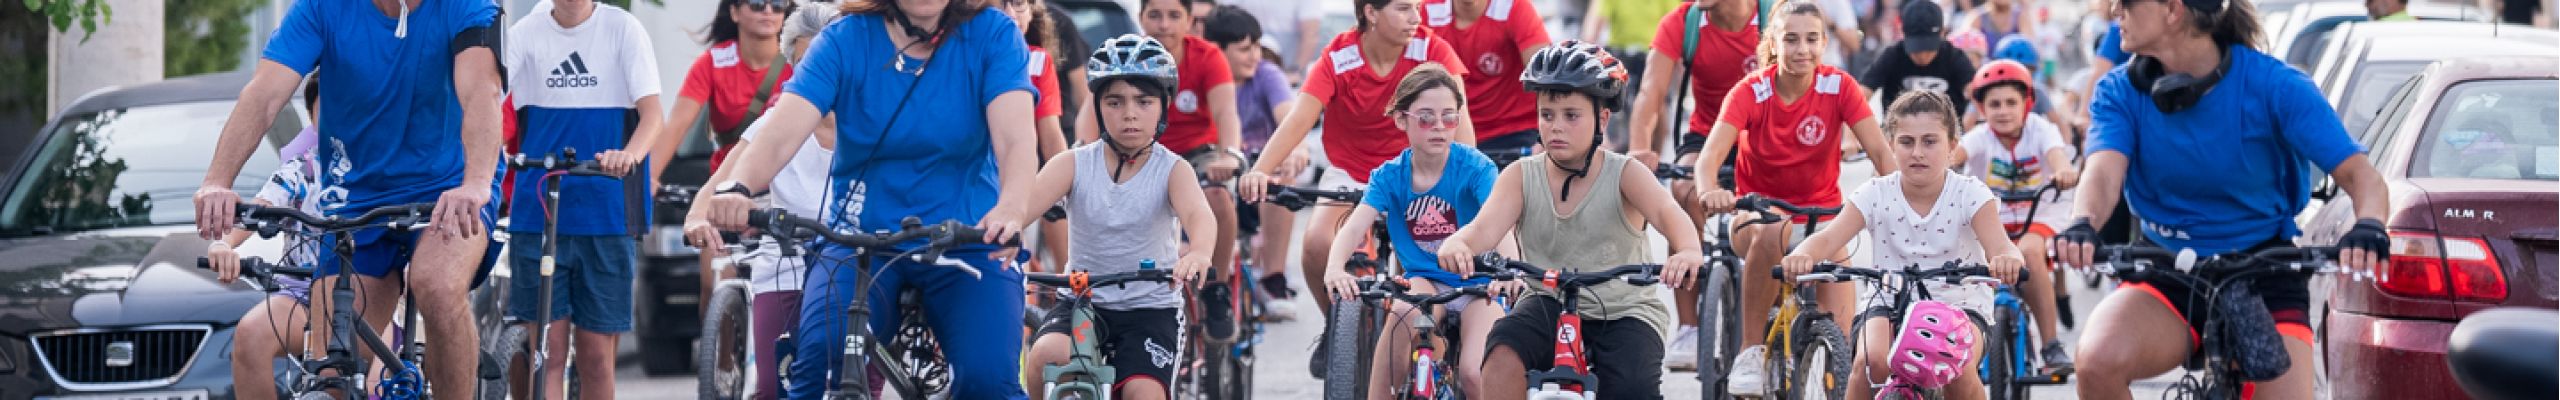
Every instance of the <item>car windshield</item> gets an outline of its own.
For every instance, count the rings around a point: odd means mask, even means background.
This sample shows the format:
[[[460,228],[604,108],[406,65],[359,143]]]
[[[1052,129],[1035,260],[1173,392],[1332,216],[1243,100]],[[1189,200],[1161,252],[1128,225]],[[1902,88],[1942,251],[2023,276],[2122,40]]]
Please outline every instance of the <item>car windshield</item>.
[[[2345,107],[2336,111],[2345,115],[2344,124],[2348,132],[2362,132],[2377,118],[2377,114],[2389,99],[2392,90],[2409,79],[2426,66],[2426,62],[2395,61],[2391,62],[2374,61],[2355,68],[2355,76],[2348,81],[2343,100]]]
[[[192,196],[211,160],[218,134],[233,108],[232,101],[209,101],[113,109],[65,117],[32,154],[26,172],[0,201],[0,235],[40,235],[119,227],[192,223]],[[244,192],[255,191],[278,164],[271,147],[262,143],[234,181],[233,188]],[[299,129],[300,124],[280,119],[278,129]]]
[[[2560,129],[2555,117],[2560,115],[2560,79],[2523,79],[2465,82],[2450,88],[2436,106],[2417,145],[2410,176],[2521,180],[2560,181],[2560,139],[2550,133]]]

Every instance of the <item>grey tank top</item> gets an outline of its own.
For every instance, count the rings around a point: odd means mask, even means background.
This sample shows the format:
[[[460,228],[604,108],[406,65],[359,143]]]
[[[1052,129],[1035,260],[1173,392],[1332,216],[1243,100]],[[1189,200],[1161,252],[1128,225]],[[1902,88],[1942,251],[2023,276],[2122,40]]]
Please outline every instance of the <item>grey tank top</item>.
[[[1171,269],[1178,256],[1177,219],[1169,200],[1167,181],[1179,157],[1160,145],[1151,146],[1149,158],[1127,182],[1115,182],[1111,177],[1118,158],[1105,143],[1098,141],[1075,149],[1074,181],[1066,200],[1066,208],[1072,219],[1070,268],[1100,275],[1138,270],[1142,261],[1153,260],[1158,268]],[[1117,310],[1172,308],[1182,304],[1178,295],[1168,284],[1141,282],[1092,289],[1095,306]]]
[[[1585,176],[1574,180],[1591,182],[1590,187],[1571,191],[1586,196],[1571,210],[1560,210],[1546,166],[1550,163],[1547,154],[1542,153],[1520,160],[1517,164],[1537,167],[1525,174],[1522,214],[1516,232],[1523,260],[1543,268],[1573,271],[1597,271],[1622,265],[1647,263],[1647,242],[1639,227],[1628,223],[1626,206],[1619,183],[1628,157],[1604,150]],[[1671,314],[1652,286],[1638,286],[1622,282],[1612,282],[1584,288],[1580,293],[1578,313],[1588,318],[1609,319],[1638,318],[1662,331]],[[1557,294],[1540,289],[1538,295],[1551,297]]]

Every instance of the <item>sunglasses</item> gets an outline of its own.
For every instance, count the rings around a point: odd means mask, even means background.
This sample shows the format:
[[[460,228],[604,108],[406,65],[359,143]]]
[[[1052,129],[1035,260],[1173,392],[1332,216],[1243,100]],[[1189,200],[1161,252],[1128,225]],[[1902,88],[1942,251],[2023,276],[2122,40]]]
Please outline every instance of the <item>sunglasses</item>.
[[[1418,128],[1453,128],[1458,122],[1462,121],[1464,117],[1462,112],[1454,112],[1440,113],[1407,111],[1401,113],[1403,117],[1410,119]]]
[[[787,13],[791,11],[794,6],[792,0],[743,0],[739,3],[746,6],[750,11],[764,13]]]

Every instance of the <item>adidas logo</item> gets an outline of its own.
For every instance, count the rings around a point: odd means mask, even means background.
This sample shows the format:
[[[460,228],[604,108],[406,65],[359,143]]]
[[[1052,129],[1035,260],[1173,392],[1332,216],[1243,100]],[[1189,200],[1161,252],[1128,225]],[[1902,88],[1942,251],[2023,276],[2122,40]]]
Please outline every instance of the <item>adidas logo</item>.
[[[600,81],[591,74],[579,54],[574,52],[550,72],[550,77],[545,80],[546,86],[550,88],[581,88],[598,86]]]

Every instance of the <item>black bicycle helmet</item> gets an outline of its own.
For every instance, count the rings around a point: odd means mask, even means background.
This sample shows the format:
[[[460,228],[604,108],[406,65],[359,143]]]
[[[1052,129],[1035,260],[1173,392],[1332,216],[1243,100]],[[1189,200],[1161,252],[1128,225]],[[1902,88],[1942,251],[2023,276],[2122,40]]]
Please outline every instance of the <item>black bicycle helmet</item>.
[[[1568,40],[1538,50],[1527,62],[1527,66],[1520,79],[1527,90],[1535,92],[1577,92],[1591,96],[1598,107],[1614,111],[1621,109],[1628,77],[1626,70],[1619,60],[1598,45],[1577,40]]]
[[[1088,87],[1092,93],[1100,93],[1108,83],[1121,80],[1129,80],[1142,91],[1150,94],[1163,95],[1171,93],[1178,82],[1178,71],[1174,57],[1161,43],[1151,38],[1135,34],[1124,34],[1101,43],[1093,52],[1086,66],[1088,78]]]

